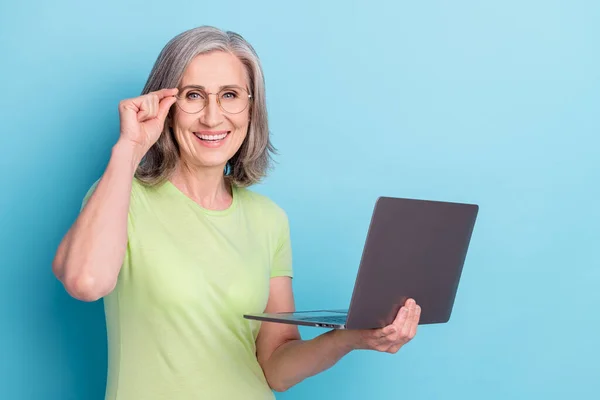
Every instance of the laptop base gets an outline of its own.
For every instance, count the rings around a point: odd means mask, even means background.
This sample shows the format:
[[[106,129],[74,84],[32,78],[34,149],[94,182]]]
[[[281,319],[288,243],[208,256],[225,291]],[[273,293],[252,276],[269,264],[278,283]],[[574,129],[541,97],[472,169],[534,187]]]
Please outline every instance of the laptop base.
[[[244,315],[244,318],[270,322],[284,323],[296,325],[337,329],[346,329],[347,310],[314,310],[310,311],[304,311],[273,313],[249,314]]]

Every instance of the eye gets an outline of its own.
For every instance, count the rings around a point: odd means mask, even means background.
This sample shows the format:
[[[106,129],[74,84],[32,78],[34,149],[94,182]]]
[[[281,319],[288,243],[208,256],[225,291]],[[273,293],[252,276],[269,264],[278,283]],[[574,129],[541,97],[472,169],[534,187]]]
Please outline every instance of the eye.
[[[202,93],[198,92],[189,92],[186,94],[186,98],[190,100],[203,100],[205,97]]]
[[[238,95],[236,92],[232,91],[226,91],[228,92],[224,92],[221,97],[226,100],[232,100],[238,97]]]

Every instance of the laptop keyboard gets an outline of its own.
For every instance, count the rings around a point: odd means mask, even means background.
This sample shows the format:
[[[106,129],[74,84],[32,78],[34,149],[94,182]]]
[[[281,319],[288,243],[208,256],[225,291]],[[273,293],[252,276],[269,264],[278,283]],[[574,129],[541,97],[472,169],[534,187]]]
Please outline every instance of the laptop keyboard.
[[[311,321],[322,323],[344,324],[345,324],[346,320],[346,316],[344,315],[340,315],[342,316],[335,316],[305,317],[297,318],[298,320]]]

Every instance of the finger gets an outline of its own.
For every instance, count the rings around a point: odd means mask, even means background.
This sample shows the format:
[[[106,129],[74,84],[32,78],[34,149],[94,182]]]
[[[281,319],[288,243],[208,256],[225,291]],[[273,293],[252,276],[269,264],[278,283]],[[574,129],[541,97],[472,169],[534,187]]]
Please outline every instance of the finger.
[[[123,100],[119,103],[119,112],[122,114],[130,114],[137,115],[141,108],[143,101],[143,97],[134,98]]]
[[[415,314],[416,310],[416,303],[412,299],[407,302],[408,304],[408,311],[401,330],[401,335],[403,339],[407,339],[410,333],[414,319]]]
[[[398,330],[397,326],[393,324],[391,324],[379,330],[379,334],[378,337],[381,338],[382,338],[394,335]]]
[[[415,311],[412,321],[411,326],[409,333],[409,339],[415,338],[418,327],[420,318],[421,311],[421,307],[417,305]]]
[[[151,105],[150,96],[152,95],[146,95],[141,98],[141,101],[139,105],[139,110],[137,114],[137,118],[139,122],[145,121],[146,120],[152,117],[151,114]]]
[[[409,308],[412,306],[416,305],[416,303],[415,299],[411,298],[408,298],[405,303],[405,305],[408,309]]]
[[[404,314],[403,315],[402,311],[408,311],[411,305],[412,304],[416,304],[415,300],[411,298],[408,298],[400,309],[398,313],[394,322],[396,325],[401,327],[403,324],[403,322],[406,317],[408,313]]]
[[[167,88],[159,90],[158,90],[151,93],[157,95],[159,101],[167,97],[175,96],[178,92],[178,88]]]
[[[169,88],[167,89],[163,89],[152,92],[133,98],[127,100],[122,102],[122,106],[127,106],[127,108],[134,110],[137,112],[139,112],[145,102],[147,102],[149,98],[157,98],[156,103],[165,98],[175,96],[178,92],[179,88]]]
[[[407,315],[407,309],[403,306],[399,311],[397,315],[395,320],[389,325],[382,329],[383,336],[382,339],[387,342],[392,343],[396,342],[399,338],[402,327]]]
[[[393,325],[395,325],[398,330],[400,330],[404,324],[408,314],[408,307],[405,305],[400,308],[394,321],[393,320]]]
[[[165,120],[167,115],[169,111],[172,106],[177,100],[175,97],[166,97],[161,100],[159,106],[158,117],[161,121]]]
[[[159,104],[159,100],[158,95],[154,94],[150,96],[148,101],[149,105],[149,115],[150,117],[154,118],[158,116]]]
[[[138,119],[140,122],[157,117],[159,106],[159,102],[158,95],[152,93],[145,96],[140,108],[140,112],[138,114]]]

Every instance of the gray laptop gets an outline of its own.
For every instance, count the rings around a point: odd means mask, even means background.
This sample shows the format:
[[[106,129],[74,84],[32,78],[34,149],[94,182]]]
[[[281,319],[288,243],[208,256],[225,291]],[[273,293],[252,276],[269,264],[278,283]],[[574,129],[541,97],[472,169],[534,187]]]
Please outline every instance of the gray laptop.
[[[414,298],[421,307],[420,324],[445,323],[449,321],[472,234],[479,209],[478,205],[452,202],[386,197],[379,197],[376,202],[371,219],[349,307],[347,310],[329,309],[277,313],[245,314],[244,318],[264,321],[338,329],[371,329],[384,327],[392,322],[400,308],[408,298]]]

